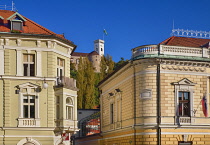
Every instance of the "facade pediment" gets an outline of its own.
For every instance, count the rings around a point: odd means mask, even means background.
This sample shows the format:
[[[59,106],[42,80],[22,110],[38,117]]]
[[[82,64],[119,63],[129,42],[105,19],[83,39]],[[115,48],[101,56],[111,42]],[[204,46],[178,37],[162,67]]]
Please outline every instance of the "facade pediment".
[[[18,19],[24,21],[28,21],[22,17],[17,11],[16,13],[15,13],[6,19],[8,20],[12,20],[17,18]]]
[[[37,88],[41,86],[28,82],[26,83],[15,86],[18,88]]]
[[[171,83],[174,85],[184,85],[193,86],[197,84],[195,83],[194,83],[188,79],[186,78],[183,79],[177,82]]]

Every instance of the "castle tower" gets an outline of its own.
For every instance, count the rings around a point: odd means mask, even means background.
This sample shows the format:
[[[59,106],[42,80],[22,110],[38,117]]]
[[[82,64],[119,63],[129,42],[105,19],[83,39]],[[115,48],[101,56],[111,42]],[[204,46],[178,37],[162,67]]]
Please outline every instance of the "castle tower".
[[[99,55],[103,56],[104,54],[104,40],[97,39],[99,40],[95,40],[94,43],[94,49]]]

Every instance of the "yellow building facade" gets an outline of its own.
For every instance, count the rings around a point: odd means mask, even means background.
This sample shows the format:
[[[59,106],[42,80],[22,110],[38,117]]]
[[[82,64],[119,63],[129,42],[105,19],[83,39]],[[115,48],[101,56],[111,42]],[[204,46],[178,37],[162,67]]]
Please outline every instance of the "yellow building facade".
[[[28,144],[39,145],[58,145],[62,140],[61,134],[65,133],[69,133],[72,135],[78,130],[77,125],[77,94],[76,81],[70,78],[70,60],[71,54],[76,47],[73,43],[65,38],[50,31],[16,12],[4,10],[0,10],[0,18],[1,22],[0,33],[0,108],[0,144],[5,145],[24,145]],[[71,141],[63,141],[63,144],[69,145]]]
[[[188,38],[174,36],[157,45],[150,45],[140,46],[132,49],[132,59],[110,75],[99,84],[99,88],[101,91],[100,101],[101,109],[101,135],[89,137],[77,140],[79,145],[83,144],[118,145],[144,145],[148,144],[161,145],[210,145],[210,120],[208,116],[205,117],[203,112],[209,112],[209,78],[210,74],[209,43],[210,39]],[[206,101],[207,111],[203,110],[202,102]]]

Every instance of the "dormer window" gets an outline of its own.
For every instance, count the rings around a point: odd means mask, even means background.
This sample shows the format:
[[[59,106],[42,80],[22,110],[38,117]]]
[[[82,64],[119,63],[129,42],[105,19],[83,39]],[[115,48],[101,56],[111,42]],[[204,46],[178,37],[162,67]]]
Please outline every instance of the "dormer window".
[[[22,32],[23,28],[23,24],[21,20],[15,20],[17,19],[11,21],[11,30],[21,30]]]
[[[22,31],[23,29],[23,23],[27,20],[23,18],[25,17],[23,17],[17,12],[15,13],[8,18],[6,19],[10,21],[11,30],[15,30]]]

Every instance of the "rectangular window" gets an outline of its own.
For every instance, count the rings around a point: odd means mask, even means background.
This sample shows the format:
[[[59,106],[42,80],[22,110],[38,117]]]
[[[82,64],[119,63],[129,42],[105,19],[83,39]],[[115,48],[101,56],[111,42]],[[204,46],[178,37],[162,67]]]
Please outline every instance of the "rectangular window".
[[[57,71],[58,83],[62,83],[62,78],[64,75],[64,60],[59,58],[57,60]]]
[[[178,98],[179,100],[179,107],[178,105],[179,111],[179,116],[184,116],[188,117],[192,115],[190,115],[190,109],[191,111],[190,106],[190,92],[186,92],[180,91],[179,94]]]
[[[32,54],[24,54],[23,57],[23,70],[24,76],[35,76],[35,56]]]
[[[114,122],[114,104],[110,104],[110,123],[113,124]]]
[[[12,21],[12,28],[10,29],[15,30],[22,30],[22,27],[23,25],[21,21]]]
[[[35,118],[35,96],[23,96],[23,118]]]

